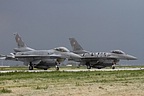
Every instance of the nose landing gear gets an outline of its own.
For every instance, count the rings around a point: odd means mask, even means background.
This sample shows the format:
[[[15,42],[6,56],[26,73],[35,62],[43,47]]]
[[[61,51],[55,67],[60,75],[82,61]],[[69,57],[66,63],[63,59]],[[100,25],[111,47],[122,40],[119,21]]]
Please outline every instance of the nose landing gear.
[[[57,59],[55,63],[56,65],[55,66],[57,71],[59,71],[59,67],[60,63]]]
[[[112,64],[112,69],[115,69],[116,63],[114,60]]]

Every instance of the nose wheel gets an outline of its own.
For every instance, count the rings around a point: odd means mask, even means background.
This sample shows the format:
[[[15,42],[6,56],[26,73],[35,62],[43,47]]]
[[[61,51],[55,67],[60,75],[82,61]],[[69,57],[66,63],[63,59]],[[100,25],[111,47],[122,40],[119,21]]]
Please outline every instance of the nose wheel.
[[[59,66],[56,65],[56,70],[59,71]]]
[[[112,65],[112,69],[115,69],[115,65]]]
[[[59,70],[59,66],[60,64],[57,60],[56,63],[55,61],[56,65],[55,67],[57,71]]]
[[[91,69],[91,66],[89,62],[86,63],[87,69]]]
[[[112,69],[115,69],[116,64],[115,60],[112,64]]]

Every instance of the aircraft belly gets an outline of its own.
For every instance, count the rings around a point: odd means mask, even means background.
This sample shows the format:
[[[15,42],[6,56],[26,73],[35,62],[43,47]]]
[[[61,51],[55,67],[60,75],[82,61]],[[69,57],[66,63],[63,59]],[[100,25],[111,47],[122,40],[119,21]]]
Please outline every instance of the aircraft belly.
[[[101,60],[97,61],[98,62],[94,61],[90,62],[90,65],[94,68],[98,68],[111,67],[113,64],[113,60]]]
[[[23,64],[27,66],[27,64],[28,66],[31,61],[34,65],[35,66],[39,66],[40,67],[41,66],[49,68],[47,67],[51,66],[55,66],[56,64],[55,65],[55,60],[53,59],[48,59],[36,60],[32,59],[28,58],[30,59],[23,58],[19,58],[18,61],[20,61],[25,62]]]
[[[114,61],[112,60],[107,60],[99,59],[101,60],[94,61],[90,61],[91,64],[97,64],[98,62],[105,63],[112,63]]]
[[[56,60],[52,59],[41,59],[41,62],[39,63],[47,63],[45,64],[50,63],[55,63]]]
[[[50,63],[55,63],[56,60],[54,59],[42,59],[43,62]]]
[[[30,61],[32,63],[35,68],[45,69],[49,68],[53,66],[56,66],[56,61],[61,62],[65,61],[63,60],[65,59],[44,59],[46,58],[41,59],[29,58],[19,58],[16,60],[24,62],[24,66],[25,64],[26,66],[30,64]]]
[[[96,64],[91,67],[95,68],[101,68],[110,67],[114,64],[110,63],[103,63],[99,64]]]
[[[30,62],[34,60],[35,59],[29,58],[17,58],[18,61],[22,61],[22,62],[26,61]]]
[[[41,62],[37,64],[34,64],[34,67],[37,68],[43,69],[47,69],[53,66],[56,66],[55,60],[50,60],[52,59],[48,60],[41,60]]]
[[[41,62],[35,66],[55,66],[55,63],[50,63],[46,62],[48,63],[42,62]]]

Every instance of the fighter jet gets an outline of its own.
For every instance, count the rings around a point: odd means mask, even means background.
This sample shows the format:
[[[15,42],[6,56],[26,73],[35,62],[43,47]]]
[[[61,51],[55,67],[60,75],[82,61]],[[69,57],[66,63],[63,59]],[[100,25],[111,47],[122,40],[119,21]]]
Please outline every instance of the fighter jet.
[[[121,60],[137,60],[137,58],[131,55],[129,55],[120,50],[113,50],[110,52],[92,52],[84,50],[76,40],[75,38],[69,38],[71,46],[73,50],[72,52],[73,52],[80,55],[81,57],[82,55],[82,58],[76,61],[81,63],[79,64],[82,65],[86,65],[87,67],[87,69],[96,68],[100,69],[106,67],[111,66],[113,70],[114,68],[115,70],[115,65]]]
[[[24,65],[28,65],[29,66],[29,70],[33,70],[33,68],[38,68],[46,70],[50,67],[53,66],[55,66],[57,71],[58,69],[59,71],[59,66],[61,62],[63,62],[66,58],[77,59],[75,58],[80,58],[82,57],[78,55],[69,51],[67,48],[63,47],[58,47],[53,49],[47,50],[35,50],[31,48],[25,46],[24,42],[19,42],[22,41],[20,37],[19,41],[18,39],[16,39],[17,43],[21,43],[17,45],[21,46],[15,50],[17,52],[15,53],[10,53],[10,55],[0,55],[1,58],[0,59],[9,60],[21,61],[24,62]],[[18,36],[17,34],[16,36]]]

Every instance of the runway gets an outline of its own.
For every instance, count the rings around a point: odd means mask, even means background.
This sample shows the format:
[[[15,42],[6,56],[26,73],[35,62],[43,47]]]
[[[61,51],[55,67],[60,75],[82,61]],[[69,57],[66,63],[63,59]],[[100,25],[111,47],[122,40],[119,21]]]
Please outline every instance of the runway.
[[[79,72],[84,71],[82,72],[91,71],[120,71],[129,70],[133,71],[138,70],[144,70],[144,68],[121,68],[117,69],[64,69],[66,70],[61,69],[58,71],[63,72]],[[52,72],[57,70],[3,70],[5,71],[0,71],[0,73],[4,73],[17,72]]]

